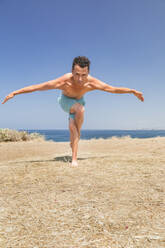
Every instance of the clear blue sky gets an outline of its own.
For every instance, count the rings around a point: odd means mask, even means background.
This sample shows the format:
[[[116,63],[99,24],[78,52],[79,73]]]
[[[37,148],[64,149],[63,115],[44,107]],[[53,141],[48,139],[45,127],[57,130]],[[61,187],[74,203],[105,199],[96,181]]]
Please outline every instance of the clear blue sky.
[[[83,55],[88,57],[91,61],[91,75],[113,86],[133,88],[143,92],[145,100],[143,103],[131,94],[113,94],[101,91],[96,91],[85,94],[86,108],[84,129],[123,129],[160,128],[165,129],[165,116],[164,112],[165,102],[165,84],[164,80],[165,58],[165,0],[86,0],[81,1],[73,0],[13,0],[0,0],[0,100],[3,101],[5,96],[15,90],[34,84],[38,84],[53,79],[71,71],[72,60],[76,56]],[[3,105],[0,103],[0,128],[51,129],[63,129],[68,128],[68,115],[61,110],[57,102],[57,98],[60,93],[59,89],[18,95]]]

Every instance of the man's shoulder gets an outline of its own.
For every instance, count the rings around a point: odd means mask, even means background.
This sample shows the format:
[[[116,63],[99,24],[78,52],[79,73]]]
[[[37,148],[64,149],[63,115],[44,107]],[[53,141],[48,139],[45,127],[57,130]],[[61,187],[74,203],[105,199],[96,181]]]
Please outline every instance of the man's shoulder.
[[[88,81],[90,85],[94,87],[98,82],[99,80],[96,78],[90,75],[88,75]]]
[[[67,73],[65,74],[64,74],[61,76],[52,80],[52,84],[53,84],[55,88],[62,89],[63,89],[63,88],[67,83],[71,81],[72,73]]]
[[[72,78],[72,73],[67,73],[62,76],[61,77],[62,80],[65,81],[66,81]]]
[[[88,81],[91,82],[93,81],[94,77],[89,74],[88,75]]]
[[[97,83],[95,82],[100,81],[98,79],[90,75],[88,75],[88,81],[92,83]]]
[[[70,72],[63,75],[67,76],[65,77],[71,78],[72,77],[72,73]]]
[[[90,76],[89,77],[88,81],[91,87],[91,88],[96,89],[101,89],[107,85],[107,84],[100,80],[100,79]]]

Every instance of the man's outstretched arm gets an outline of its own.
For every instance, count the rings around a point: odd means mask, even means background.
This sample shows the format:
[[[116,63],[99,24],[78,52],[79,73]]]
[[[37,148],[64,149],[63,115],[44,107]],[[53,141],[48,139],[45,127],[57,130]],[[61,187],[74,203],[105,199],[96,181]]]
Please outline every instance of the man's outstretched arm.
[[[69,76],[70,75],[67,74],[63,75],[63,76],[56,79],[52,80],[39,84],[28,86],[12,92],[7,96],[5,98],[3,102],[1,103],[3,104],[16,95],[20,94],[29,93],[36,91],[40,91],[54,89],[62,89],[62,87]]]
[[[129,93],[134,94],[139,100],[144,101],[144,98],[142,93],[134,89],[119,87],[114,87],[107,84],[95,78],[92,78],[91,80],[91,84],[93,89],[101,90],[112,93],[120,93],[118,94]]]

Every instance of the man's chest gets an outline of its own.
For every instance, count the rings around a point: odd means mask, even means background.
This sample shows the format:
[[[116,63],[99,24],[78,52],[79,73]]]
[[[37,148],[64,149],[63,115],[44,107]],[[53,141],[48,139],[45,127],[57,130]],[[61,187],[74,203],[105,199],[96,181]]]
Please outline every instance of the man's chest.
[[[68,82],[67,82],[64,87],[63,90],[64,90],[69,93],[76,94],[74,95],[79,94],[83,94],[91,90],[92,90],[92,88],[88,82],[81,85],[76,85],[72,83]]]

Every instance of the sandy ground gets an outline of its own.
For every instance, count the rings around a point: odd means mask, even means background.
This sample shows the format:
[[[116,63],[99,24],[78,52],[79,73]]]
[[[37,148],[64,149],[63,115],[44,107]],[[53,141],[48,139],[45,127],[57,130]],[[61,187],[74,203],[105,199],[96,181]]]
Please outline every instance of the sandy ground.
[[[41,141],[36,141],[5,143],[0,143],[0,248],[7,248],[96,248],[158,248],[165,247],[165,138],[133,139],[129,137],[119,138],[113,138],[105,140],[101,139],[97,140],[80,141],[78,159],[79,165],[76,169],[70,166],[71,154],[69,143],[60,143]]]

